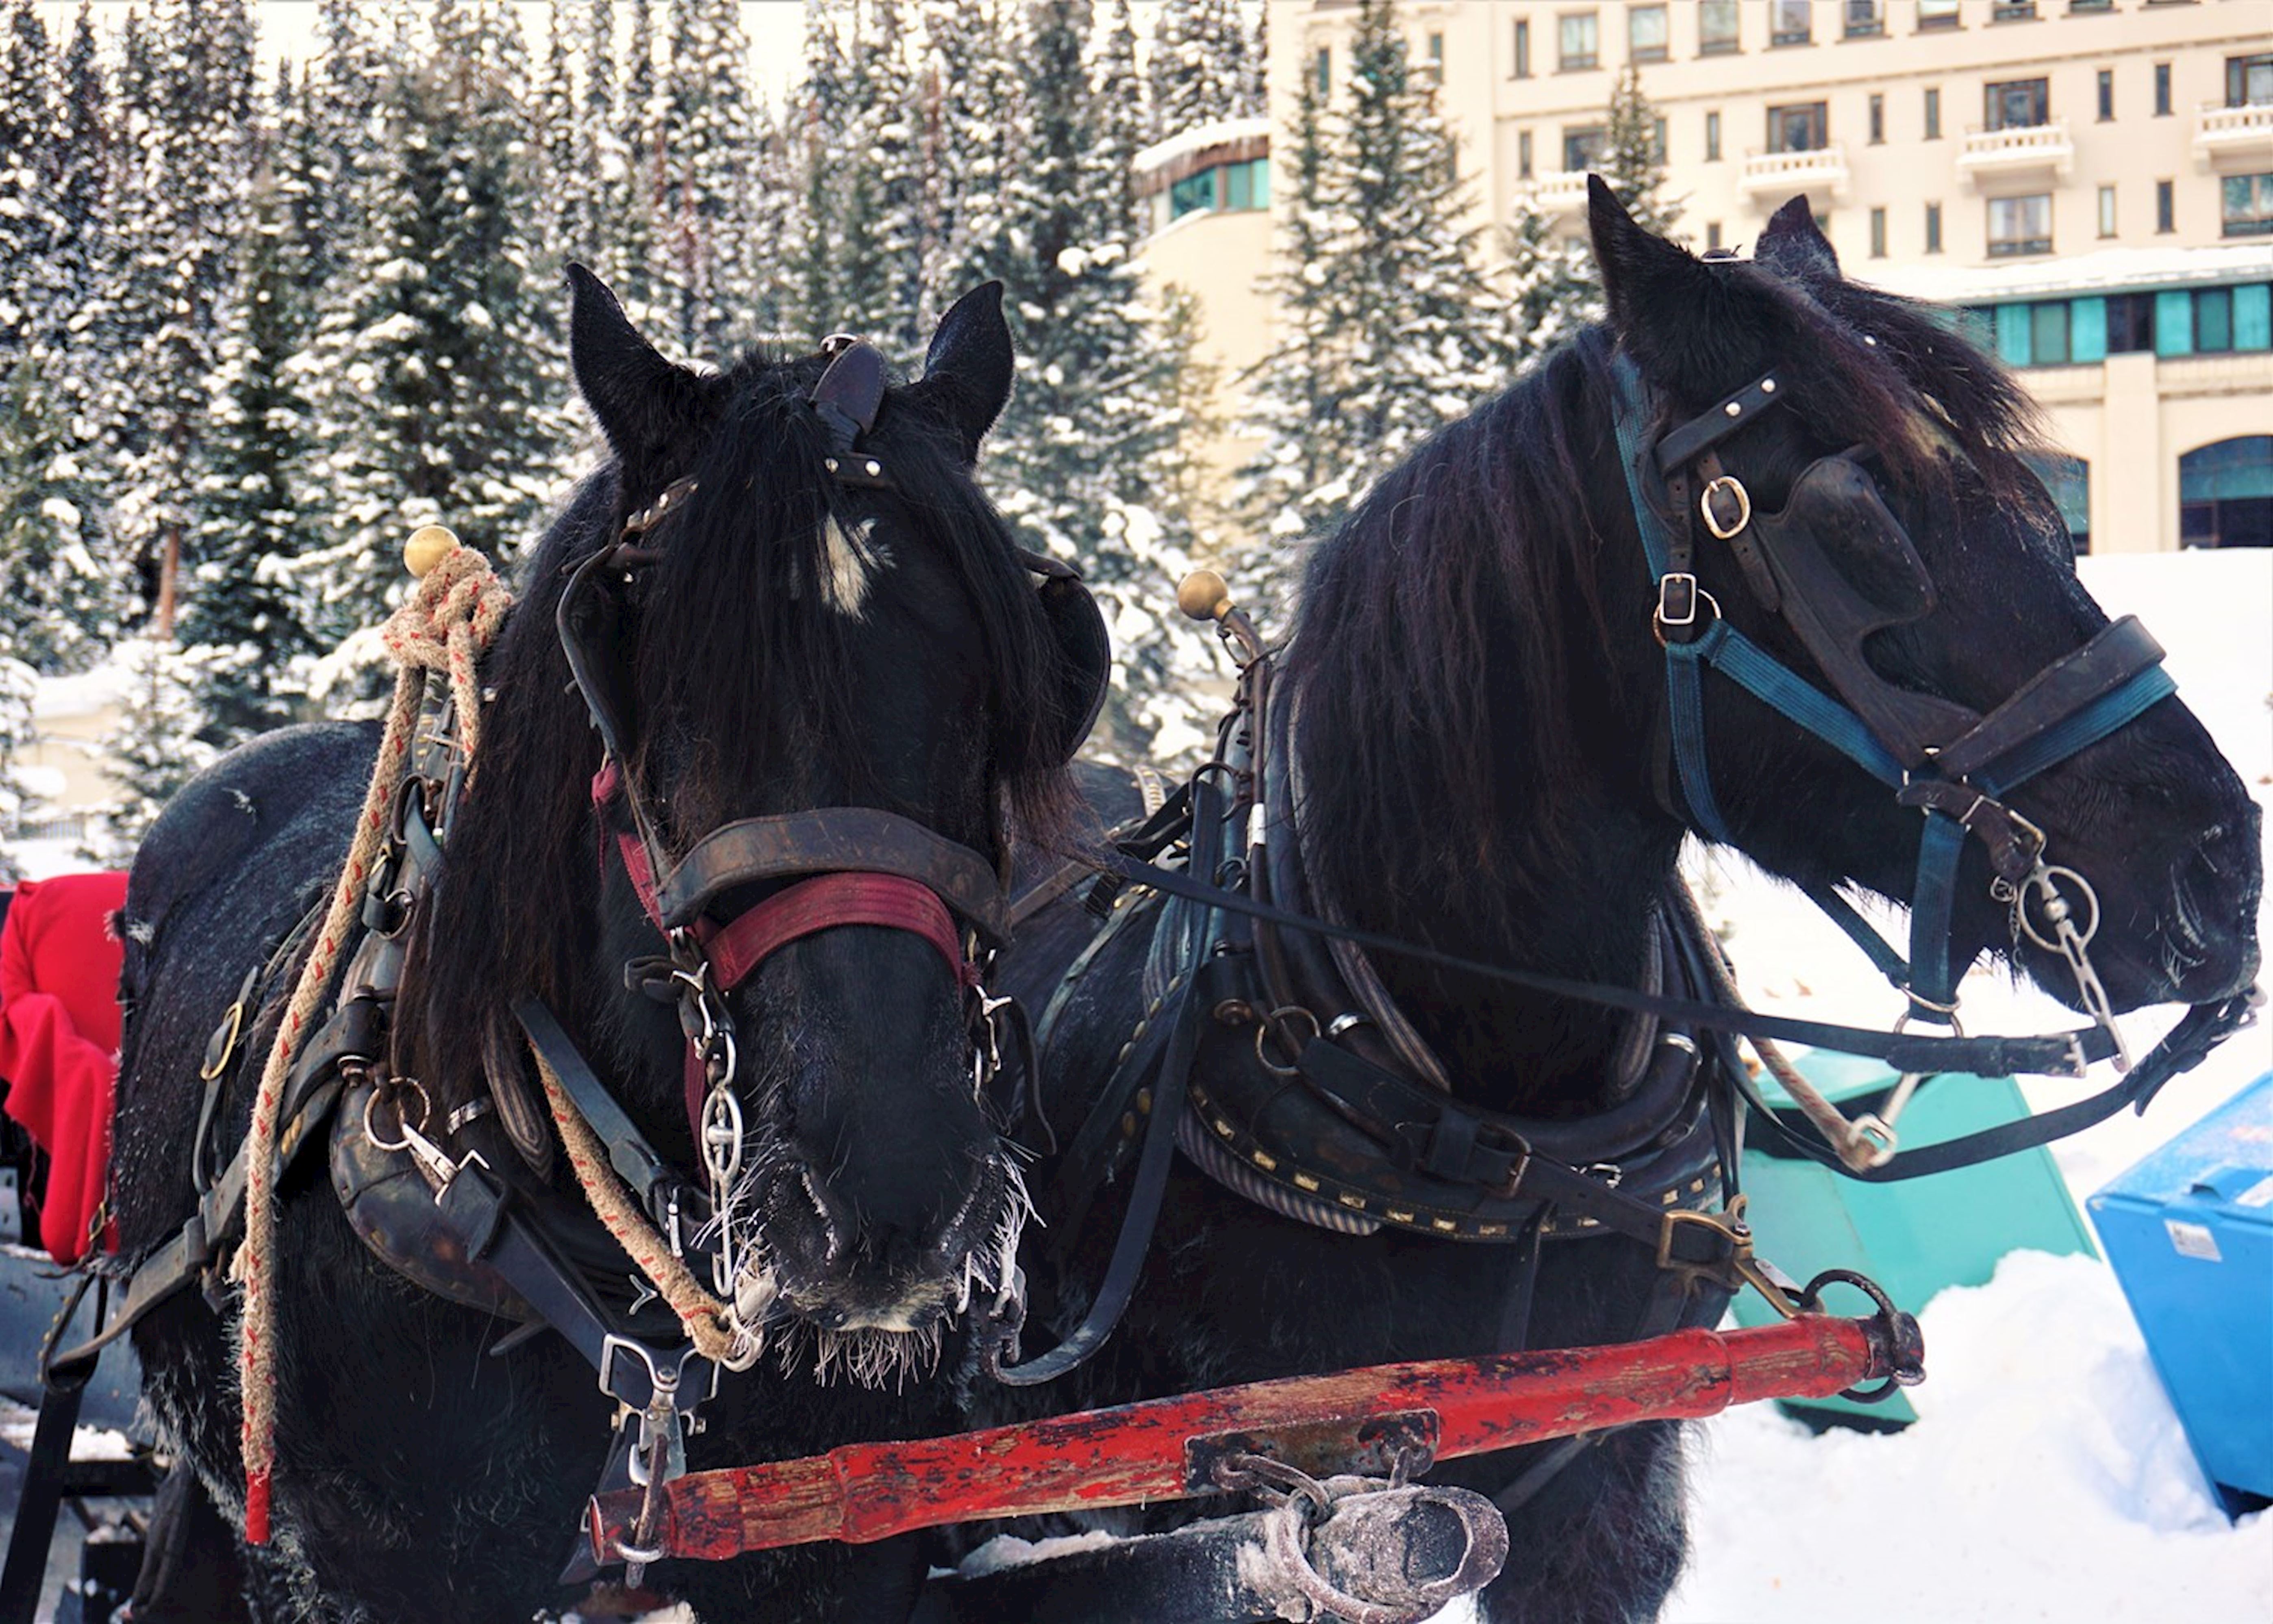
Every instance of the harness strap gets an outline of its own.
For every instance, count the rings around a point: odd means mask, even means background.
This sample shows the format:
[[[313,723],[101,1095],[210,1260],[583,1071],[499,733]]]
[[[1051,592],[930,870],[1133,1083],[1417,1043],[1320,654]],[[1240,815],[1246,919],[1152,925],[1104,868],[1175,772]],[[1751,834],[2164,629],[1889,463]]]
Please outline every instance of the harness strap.
[[[596,1074],[552,1012],[541,999],[532,998],[517,1002],[513,1012],[532,1046],[551,1068],[578,1111],[604,1147],[611,1167],[658,1224],[691,1231],[708,1217],[708,1201],[651,1147]]]
[[[704,949],[720,986],[737,985],[770,954],[791,941],[839,926],[870,925],[897,929],[918,936],[935,947],[961,986],[976,987],[979,972],[965,956],[953,917],[934,891],[918,880],[886,872],[829,872],[796,883],[758,904],[704,939]]]

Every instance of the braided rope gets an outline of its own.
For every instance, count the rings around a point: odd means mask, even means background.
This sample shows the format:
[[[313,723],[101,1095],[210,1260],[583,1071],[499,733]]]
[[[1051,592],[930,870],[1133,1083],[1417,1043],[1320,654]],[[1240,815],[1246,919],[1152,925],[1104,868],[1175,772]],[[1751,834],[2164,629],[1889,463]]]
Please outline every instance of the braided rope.
[[[401,665],[372,778],[329,909],[294,989],[261,1076],[246,1148],[245,1239],[230,1271],[244,1285],[238,1361],[242,1397],[241,1446],[246,1480],[245,1540],[258,1545],[268,1542],[275,1429],[274,1360],[275,1164],[284,1087],[299,1047],[326,994],[358,913],[360,900],[382,846],[394,795],[409,752],[427,669],[448,673],[465,749],[470,758],[477,737],[479,697],[475,670],[479,653],[494,634],[512,599],[481,552],[461,547],[441,558],[386,625],[384,640]]]
[[[579,1111],[551,1066],[532,1048],[552,1117],[578,1181],[597,1216],[676,1315],[696,1351],[724,1368],[742,1369],[753,1362],[758,1351],[753,1340],[734,1328],[730,1309],[701,1284],[649,1223],[611,1170],[604,1146]]]

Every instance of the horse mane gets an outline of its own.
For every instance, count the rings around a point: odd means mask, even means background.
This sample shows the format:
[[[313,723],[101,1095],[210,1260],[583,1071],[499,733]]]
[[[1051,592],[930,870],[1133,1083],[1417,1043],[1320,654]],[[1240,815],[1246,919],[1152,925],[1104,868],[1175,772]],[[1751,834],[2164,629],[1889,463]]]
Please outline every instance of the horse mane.
[[[827,520],[850,525],[900,503],[907,538],[940,550],[966,591],[992,670],[994,730],[983,742],[1001,819],[1039,843],[1060,842],[1073,792],[1053,745],[1059,694],[1054,644],[1031,580],[949,432],[910,410],[888,408],[866,445],[890,460],[893,490],[848,491],[824,469],[825,434],[806,400],[826,363],[819,357],[785,363],[753,352],[732,368],[720,423],[686,468],[697,487],[648,541],[662,554],[626,592],[630,675],[639,709],[636,773],[664,768],[665,842],[679,846],[752,808],[731,798],[757,782],[801,783],[820,762],[837,772],[839,795],[874,791],[845,692],[854,620],[820,606],[829,567]],[[523,565],[518,598],[482,665],[483,685],[495,696],[438,883],[406,970],[402,1003],[424,1014],[398,1028],[417,1048],[422,1076],[454,1101],[474,1075],[470,1041],[510,1000],[534,994],[560,1006],[576,995],[580,967],[603,927],[596,910],[600,845],[589,786],[603,753],[556,634],[555,616],[569,573],[619,535],[630,507],[655,493],[625,491],[613,460],[581,483]],[[657,762],[657,739],[683,740],[697,759]]]
[[[1592,740],[1572,721],[1594,699],[1571,688],[1577,673],[1601,674],[1604,662],[1579,657],[1619,636],[1606,617],[1594,552],[1630,557],[1639,591],[1642,569],[1609,412],[1617,339],[1606,324],[1593,324],[1548,352],[1504,392],[1434,434],[1382,478],[1308,561],[1279,680],[1298,700],[1309,737],[1353,741],[1329,772],[1310,773],[1302,833],[1330,894],[1425,897],[1455,890],[1470,913],[1504,914],[1515,879],[1543,863],[1572,861],[1570,823],[1512,816],[1503,786],[1527,782],[1578,785]],[[2043,516],[2052,507],[2021,455],[2038,442],[2036,408],[2007,372],[1924,305],[1836,279],[1798,281],[1757,262],[1714,263],[1713,318],[1683,324],[1680,374],[1722,379],[1776,367],[1786,402],[1820,444],[1869,444],[1900,488],[1937,492],[1969,466],[1998,501]],[[1669,408],[1684,415],[1710,406],[1710,397]]]

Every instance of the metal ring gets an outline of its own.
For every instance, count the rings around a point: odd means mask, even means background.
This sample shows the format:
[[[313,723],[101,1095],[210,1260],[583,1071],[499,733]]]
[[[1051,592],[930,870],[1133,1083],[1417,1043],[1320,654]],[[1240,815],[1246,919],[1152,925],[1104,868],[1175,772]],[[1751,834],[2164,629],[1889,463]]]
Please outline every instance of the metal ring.
[[[1752,512],[1748,491],[1740,481],[1731,475],[1722,475],[1714,478],[1705,486],[1699,496],[1699,511],[1707,529],[1718,539],[1729,540],[1740,534],[1748,526]],[[1714,494],[1724,490],[1733,494],[1737,504],[1737,517],[1734,525],[1724,528],[1714,508]]]
[[[708,1171],[723,1194],[739,1170],[742,1159],[744,1124],[739,1101],[729,1088],[719,1086],[709,1089],[701,1111],[701,1153]],[[727,1154],[714,1156],[714,1149],[723,1149]]]
[[[375,1149],[387,1152],[396,1152],[410,1149],[414,1125],[397,1104],[398,1127],[402,1130],[400,1137],[391,1141],[380,1138],[375,1128],[373,1112],[382,1095],[397,1090],[407,1089],[418,1095],[419,1108],[416,1128],[422,1131],[431,1111],[431,1100],[422,1084],[413,1078],[397,1077],[375,1087],[366,1097],[362,1112],[362,1126],[368,1142]]]
[[[1315,1013],[1302,1006],[1281,1006],[1268,1012],[1258,1023],[1254,1040],[1255,1053],[1259,1063],[1275,1076],[1290,1077],[1299,1074],[1299,1065],[1279,1066],[1265,1053],[1264,1042],[1276,1028],[1284,1026],[1297,1015],[1309,1023],[1310,1041],[1320,1037],[1320,1024]],[[1299,1052],[1290,1043],[1289,1049],[1299,1057]]]
[[[1714,595],[1700,586],[1696,590],[1696,599],[1699,604],[1709,608],[1713,618],[1716,620],[1722,618],[1721,608]],[[1652,614],[1653,632],[1662,647],[1668,643],[1661,610],[1654,607]]]
[[[2052,899],[2067,902],[2051,882],[2057,876],[2065,876],[2074,880],[2089,909],[2089,925],[2074,925],[2080,946],[2088,946],[2095,936],[2100,921],[2101,905],[2091,885],[2080,872],[2063,865],[2044,865],[2029,877],[2018,902],[2019,919],[2022,932],[2036,945],[2049,952],[2059,952],[2059,942],[2039,933],[2029,916],[2027,895],[2030,890],[2040,890]]]
[[[244,1003],[240,999],[230,1006],[227,1016],[229,1033],[219,1055],[211,1064],[199,1067],[200,1081],[210,1082],[219,1078],[227,1068],[242,1035]]]

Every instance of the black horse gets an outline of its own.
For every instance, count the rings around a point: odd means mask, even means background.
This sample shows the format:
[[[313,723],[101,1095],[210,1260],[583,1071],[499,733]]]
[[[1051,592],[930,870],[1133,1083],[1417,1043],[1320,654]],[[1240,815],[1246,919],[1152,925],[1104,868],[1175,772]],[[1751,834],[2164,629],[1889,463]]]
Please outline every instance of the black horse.
[[[2023,459],[2030,414],[2020,387],[1929,311],[1846,280],[1802,200],[1776,213],[1750,259],[1692,255],[1640,229],[1597,181],[1591,221],[1609,314],[1386,475],[1310,561],[1259,734],[1261,840],[1230,839],[1212,880],[1247,876],[1268,900],[1465,959],[1572,980],[1705,996],[1699,966],[1669,949],[1669,889],[1684,835],[1714,827],[1767,870],[1817,888],[1851,884],[1907,902],[1922,819],[1889,786],[1731,680],[1702,677],[1702,782],[1676,769],[1664,649],[1718,616],[1824,693],[1876,685],[1887,706],[1981,717],[2095,640],[2109,623],[2078,583],[2065,528]],[[1695,1051],[1710,1038],[1384,950],[1368,962],[1291,930],[1256,931],[1260,983],[1316,997],[1275,1011],[1198,973],[1201,1032],[1159,1224],[1122,1322],[1085,1367],[1024,1395],[996,1388],[987,1419],[1120,1403],[1214,1385],[1397,1360],[1621,1342],[1649,1325],[1662,1276],[1653,1249],[1571,1205],[1526,1210],[1496,1196],[1531,1186],[1522,1152],[1582,1164],[1580,1181],[1684,1209],[1716,1202],[1726,1142],[1699,1126]],[[2228,999],[2254,975],[2259,817],[2237,776],[2182,704],[2164,697],[2010,795],[2053,861],[2089,877],[2099,905],[2091,958],[2113,1007]],[[1166,1082],[1094,1105],[1155,1037],[1187,966],[1155,953],[1163,912],[1121,892],[1112,938],[1085,958],[1107,890],[1084,884],[1028,926],[1007,984],[1043,1014],[1046,1111],[1076,1167],[1036,1169],[1039,1216],[1021,1259],[1035,1283],[1029,1350],[1069,1334],[1091,1306],[1129,1199],[1125,1155]],[[1597,1439],[1444,1466],[1434,1476],[1504,1497],[1512,1553],[1482,1601],[1492,1620],[1628,1620],[1655,1616],[1684,1559],[1679,1431],[1648,1423]],[[1714,528],[1743,536],[1743,499],[1790,545],[1836,563],[1780,615],[1762,604],[1765,561],[1699,538],[1691,583],[1647,559],[1618,425],[1623,398],[1631,436],[1666,453],[1669,478],[1710,447]],[[1956,970],[1991,950],[2074,1002],[2079,987],[2060,958],[2022,939],[1977,842],[1959,864],[1948,954]],[[1914,579],[1883,526],[1793,536],[1811,508],[1789,502],[1804,471],[1857,447],[1931,581]],[[1793,628],[1800,610],[1836,599],[1879,606],[1834,675]],[[1682,535],[1696,527],[1696,485],[1656,522]],[[1705,1290],[1676,1306],[1690,1322],[1715,1316],[1726,1294]]]
[[[522,572],[522,595],[483,664],[483,742],[431,887],[400,933],[410,945],[389,1029],[391,1074],[424,1087],[425,1129],[454,1160],[474,1151],[536,1217],[582,1205],[560,1155],[515,1141],[504,1098],[534,1096],[514,1007],[542,999],[664,1163],[704,1167],[685,1089],[690,1042],[667,996],[676,964],[634,878],[643,834],[667,864],[717,830],[819,808],[897,820],[902,849],[957,848],[990,891],[1013,828],[1043,840],[1070,804],[1064,771],[1103,685],[1102,633],[1078,586],[1019,550],[972,481],[973,460],[1009,389],[1013,359],[996,284],[967,296],[939,325],[921,381],[887,388],[880,361],[840,399],[829,382],[844,349],[700,373],[665,362],[592,278],[573,270],[574,375],[615,456],[581,488]],[[705,1057],[730,1046],[739,1134],[725,1269],[748,1370],[725,1373],[687,1451],[695,1465],[735,1463],[953,1425],[944,1382],[932,1380],[945,1320],[1003,1290],[1027,1199],[977,1059],[970,919],[932,902],[935,929],[854,922],[788,939],[728,994]],[[520,1620],[580,1595],[558,1582],[613,1436],[613,1402],[567,1342],[423,1290],[379,1260],[343,1216],[336,1148],[292,1160],[280,1188],[274,1542],[245,1549],[244,1583],[264,1617]],[[125,912],[131,1018],[124,1047],[112,1198],[128,1262],[168,1243],[194,1207],[203,1164],[200,1065],[231,998],[334,880],[373,761],[374,731],[340,723],[271,735],[228,757],[181,793],[141,848]],[[232,1348],[238,1313],[222,1261],[143,1318],[133,1333],[161,1437],[211,1496],[184,1550],[232,1545],[245,1501]],[[716,1618],[904,1613],[923,1571],[904,1542],[657,1573],[652,1581]],[[214,1114],[219,1159],[243,1136],[278,994],[247,1055],[224,1068]],[[709,911],[727,920],[784,887],[728,864]],[[656,1325],[617,1253],[607,1285],[633,1325]],[[570,590],[580,670],[581,693],[555,620]],[[341,1112],[336,1138],[366,1156],[366,1126]],[[224,1605],[210,1589],[163,1617]]]

